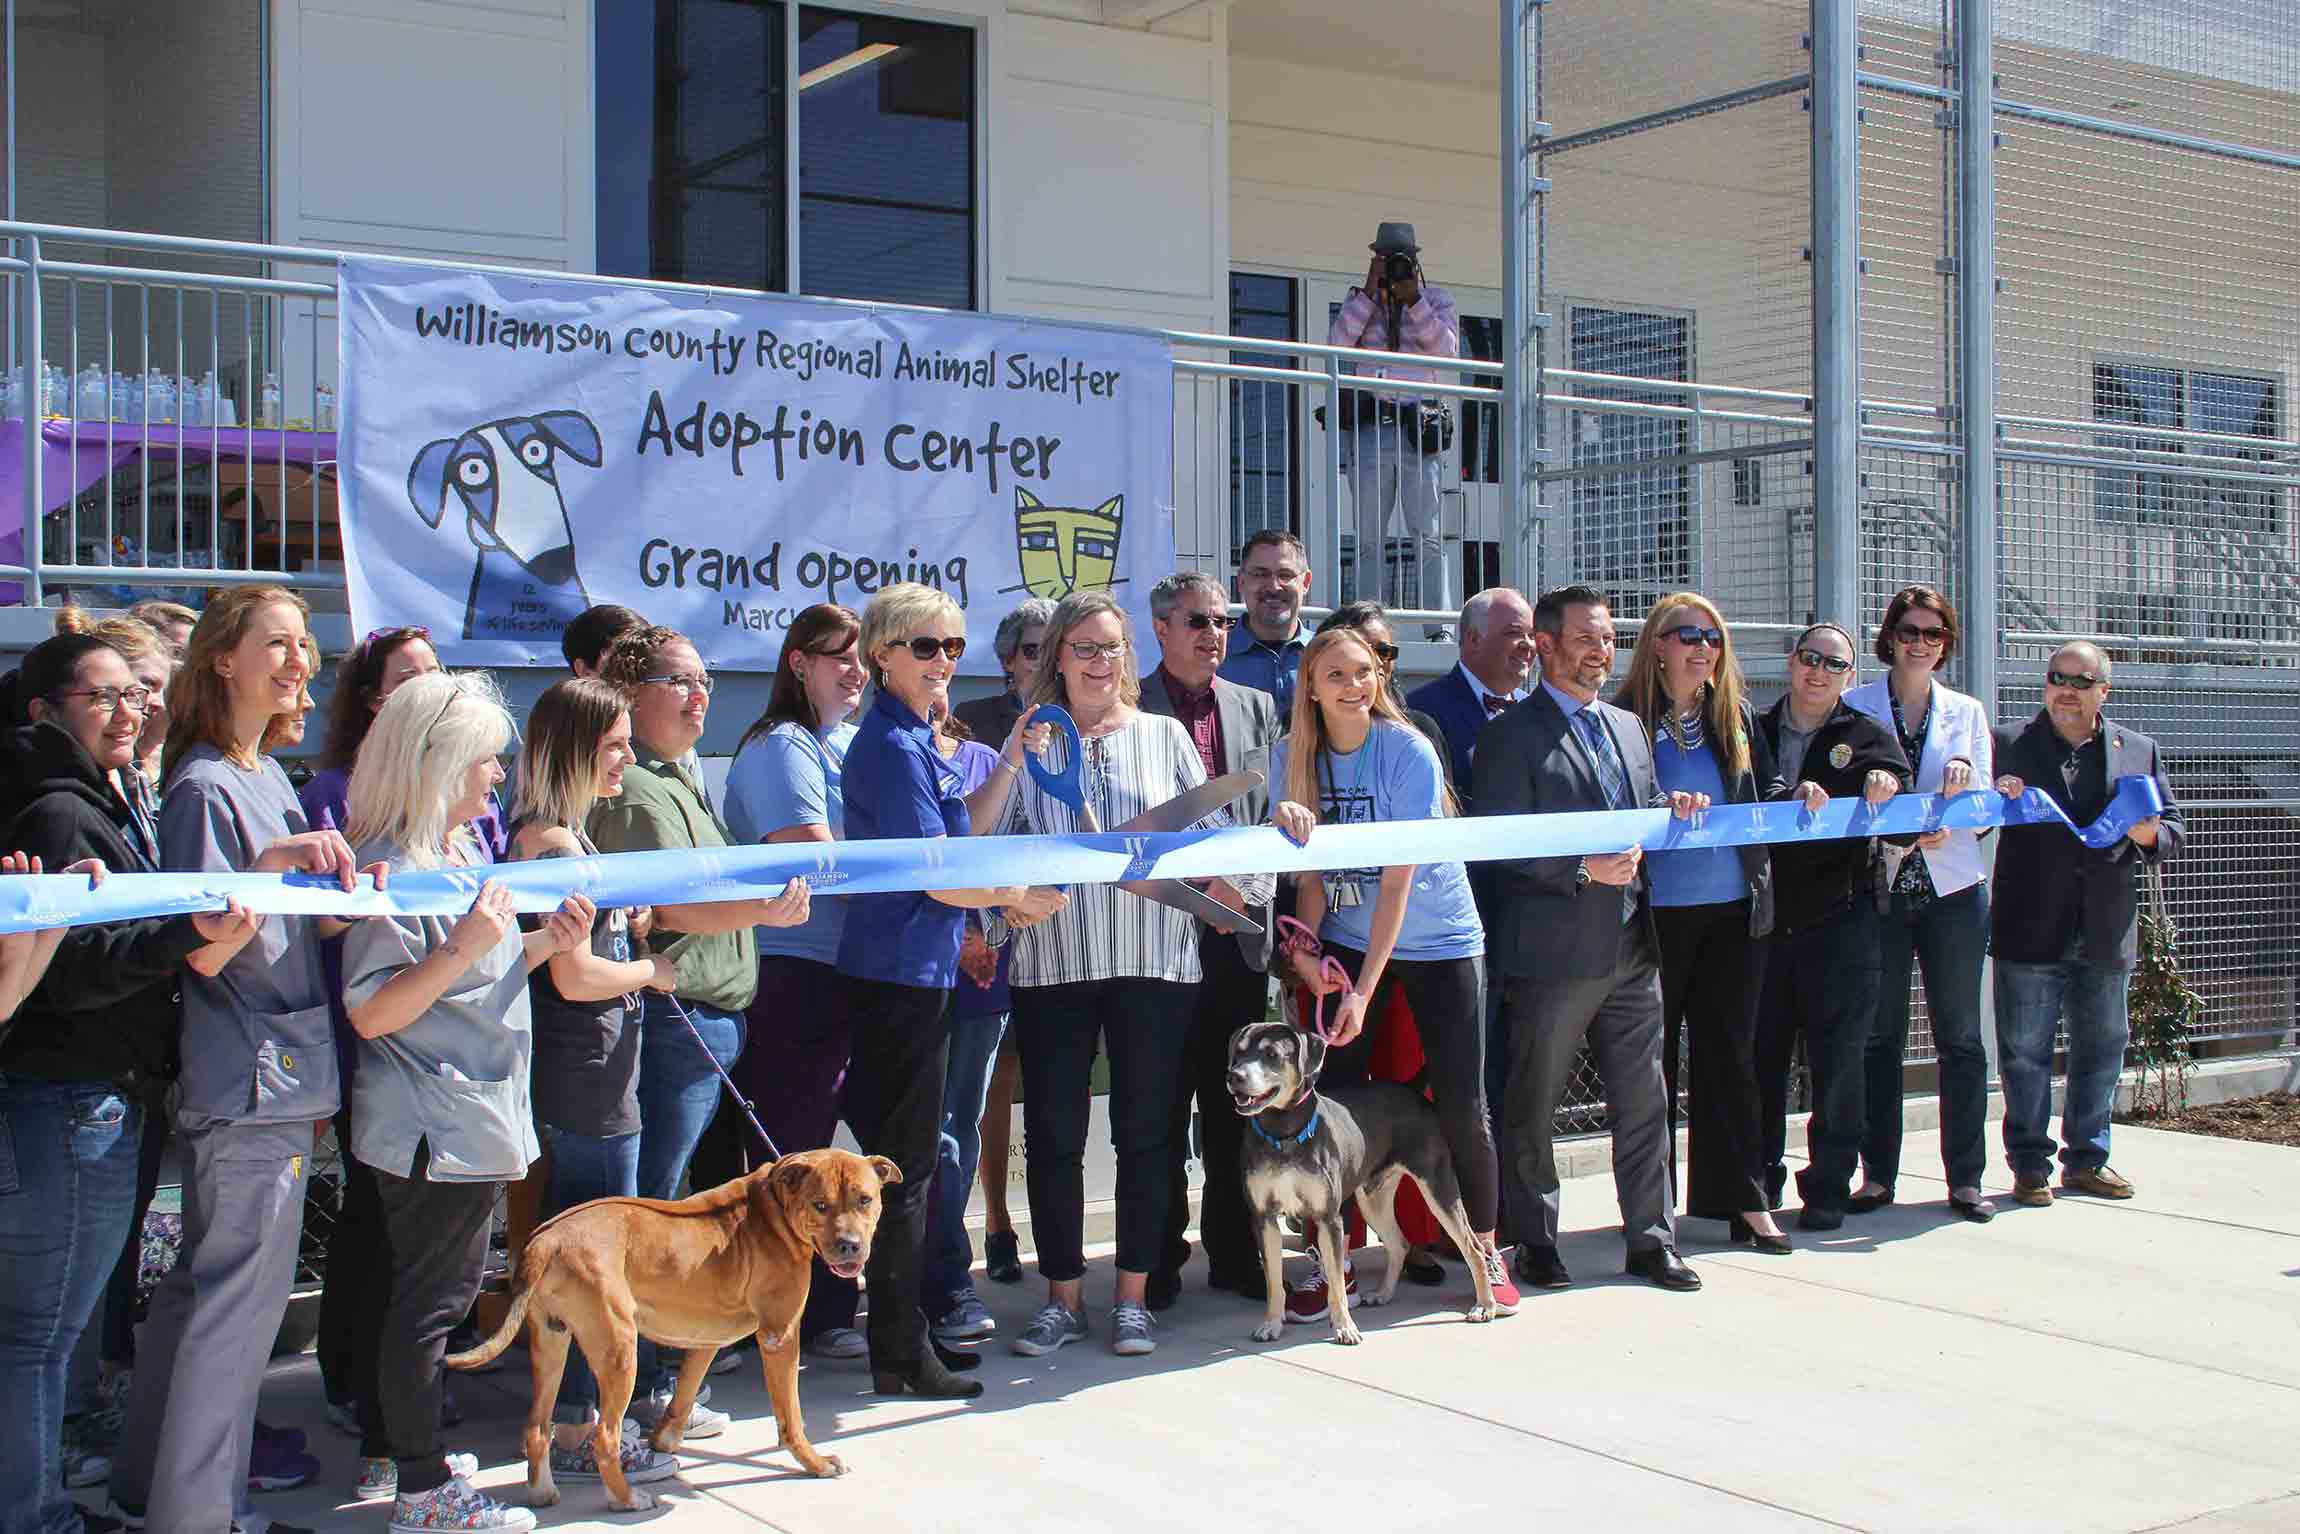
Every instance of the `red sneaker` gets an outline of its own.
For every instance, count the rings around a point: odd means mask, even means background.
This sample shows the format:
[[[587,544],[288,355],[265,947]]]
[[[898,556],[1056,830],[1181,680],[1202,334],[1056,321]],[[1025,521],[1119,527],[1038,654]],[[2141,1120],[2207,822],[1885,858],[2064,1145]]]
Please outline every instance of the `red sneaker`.
[[[1516,1314],[1521,1297],[1512,1277],[1509,1264],[1501,1255],[1497,1247],[1483,1255],[1496,1316],[1511,1316]]]
[[[1314,1251],[1311,1255],[1311,1270],[1305,1277],[1289,1285],[1284,1308],[1287,1324],[1309,1324],[1325,1319],[1329,1313],[1329,1295],[1321,1259]],[[1353,1264],[1345,1257],[1345,1294],[1354,1301],[1357,1293]]]

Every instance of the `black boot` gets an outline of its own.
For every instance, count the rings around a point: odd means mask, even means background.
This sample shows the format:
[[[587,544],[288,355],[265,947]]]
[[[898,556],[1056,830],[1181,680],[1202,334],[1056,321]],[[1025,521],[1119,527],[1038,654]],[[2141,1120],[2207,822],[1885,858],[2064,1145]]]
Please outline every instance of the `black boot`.
[[[906,1368],[873,1368],[873,1387],[878,1394],[899,1395],[907,1391],[930,1399],[971,1399],[982,1394],[984,1387],[980,1380],[965,1378],[947,1368],[936,1354],[941,1351],[939,1347]]]

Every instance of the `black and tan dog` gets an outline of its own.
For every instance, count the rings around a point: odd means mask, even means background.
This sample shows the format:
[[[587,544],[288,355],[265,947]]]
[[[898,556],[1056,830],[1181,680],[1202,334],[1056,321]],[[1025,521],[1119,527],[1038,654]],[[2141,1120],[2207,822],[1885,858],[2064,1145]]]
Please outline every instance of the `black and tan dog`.
[[[674,1454],[709,1365],[719,1348],[755,1335],[782,1445],[814,1477],[843,1475],[845,1464],[816,1450],[805,1436],[798,1395],[799,1331],[815,1255],[843,1278],[863,1271],[880,1214],[882,1185],[902,1180],[892,1160],[827,1149],[788,1155],[745,1176],[676,1202],[617,1196],[579,1205],[542,1224],[525,1245],[505,1320],[480,1348],[445,1359],[449,1368],[473,1369],[497,1357],[526,1322],[534,1391],[524,1437],[532,1504],[549,1507],[559,1499],[549,1464],[550,1421],[571,1341],[581,1346],[598,1379],[600,1416],[594,1439],[596,1461],[612,1507],[627,1512],[654,1506],[652,1494],[630,1487],[619,1460],[621,1424],[635,1383],[637,1341],[641,1335],[686,1351],[672,1400],[651,1439],[656,1449]]]
[[[1314,1236],[1328,1281],[1334,1341],[1348,1345],[1361,1341],[1345,1292],[1341,1226],[1345,1205],[1352,1196],[1388,1255],[1383,1285],[1364,1302],[1385,1305],[1395,1296],[1406,1246],[1394,1217],[1394,1198],[1401,1179],[1412,1176],[1439,1223],[1467,1258],[1476,1298],[1466,1320],[1488,1322],[1497,1314],[1481,1247],[1472,1237],[1454,1166],[1436,1112],[1421,1095],[1402,1085],[1372,1082],[1320,1092],[1316,1085],[1328,1049],[1323,1040],[1284,1024],[1263,1022],[1240,1028],[1231,1039],[1227,1084],[1238,1112],[1249,1120],[1241,1155],[1247,1201],[1259,1224],[1268,1302],[1264,1320],[1252,1335],[1259,1341],[1276,1341],[1284,1328],[1281,1218],[1295,1215]]]

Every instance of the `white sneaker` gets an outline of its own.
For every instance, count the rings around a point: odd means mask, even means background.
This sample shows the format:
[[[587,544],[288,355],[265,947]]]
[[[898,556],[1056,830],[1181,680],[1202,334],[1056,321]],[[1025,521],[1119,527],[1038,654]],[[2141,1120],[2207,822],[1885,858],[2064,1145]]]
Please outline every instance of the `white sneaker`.
[[[413,1496],[400,1495],[395,1499],[388,1527],[392,1534],[442,1534],[442,1530],[465,1534],[471,1531],[509,1531],[513,1534],[524,1534],[537,1528],[537,1518],[531,1510],[499,1502],[470,1484],[468,1477],[460,1473],[438,1488]]]
[[[706,1384],[689,1413],[682,1439],[706,1439],[722,1435],[731,1424],[731,1416],[707,1406],[710,1391]],[[672,1388],[657,1391],[643,1401],[634,1399],[628,1414],[650,1432],[658,1427],[673,1398]]]
[[[676,1477],[681,1467],[676,1456],[655,1450],[640,1436],[637,1424],[627,1419],[621,1439],[619,1457],[626,1480],[635,1485]],[[575,1448],[562,1447],[555,1440],[549,1452],[549,1467],[554,1478],[582,1482],[602,1481],[592,1436],[585,1436]]]

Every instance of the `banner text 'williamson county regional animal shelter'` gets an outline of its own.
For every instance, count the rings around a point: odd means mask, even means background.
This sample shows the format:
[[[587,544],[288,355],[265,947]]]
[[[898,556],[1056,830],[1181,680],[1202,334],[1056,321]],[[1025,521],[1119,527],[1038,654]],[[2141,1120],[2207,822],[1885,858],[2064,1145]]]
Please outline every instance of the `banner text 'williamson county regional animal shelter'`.
[[[533,278],[410,262],[350,258],[341,269],[344,538],[355,630],[423,624],[450,665],[559,665],[563,625],[593,603],[618,602],[688,634],[711,665],[771,670],[793,617],[818,601],[862,608],[884,585],[917,580],[946,590],[967,613],[967,673],[997,675],[992,639],[998,619],[1023,597],[1110,588],[1146,634],[1149,587],[1174,567],[1171,350],[1153,338],[959,314],[885,311],[796,300]]]

